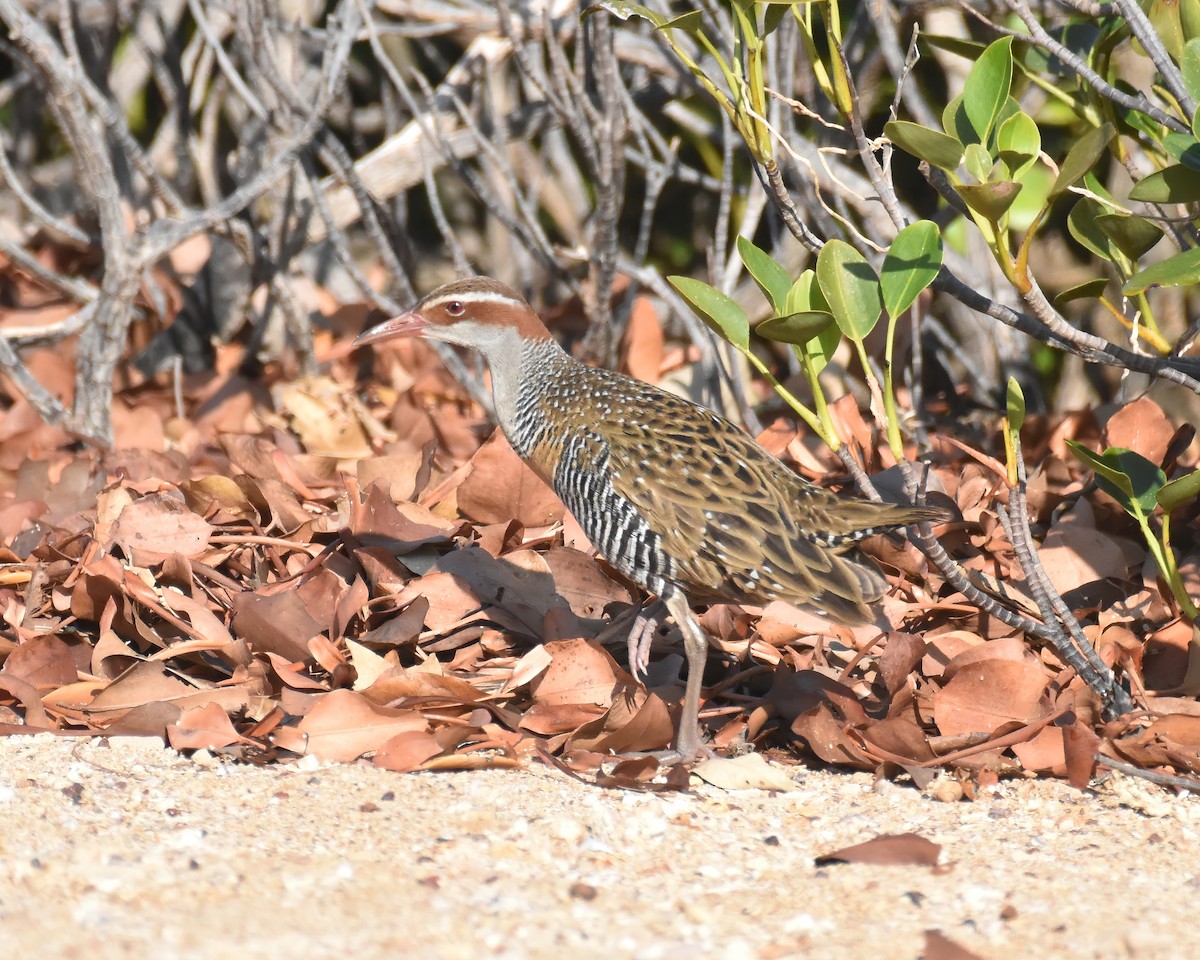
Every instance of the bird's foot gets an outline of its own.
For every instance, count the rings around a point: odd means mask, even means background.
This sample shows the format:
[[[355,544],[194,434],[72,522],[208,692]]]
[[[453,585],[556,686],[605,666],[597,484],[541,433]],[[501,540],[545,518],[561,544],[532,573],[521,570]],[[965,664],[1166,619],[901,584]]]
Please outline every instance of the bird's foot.
[[[627,639],[627,650],[629,670],[635,681],[640,682],[649,668],[650,650],[662,615],[665,611],[661,601],[655,600],[641,607],[636,614]]]

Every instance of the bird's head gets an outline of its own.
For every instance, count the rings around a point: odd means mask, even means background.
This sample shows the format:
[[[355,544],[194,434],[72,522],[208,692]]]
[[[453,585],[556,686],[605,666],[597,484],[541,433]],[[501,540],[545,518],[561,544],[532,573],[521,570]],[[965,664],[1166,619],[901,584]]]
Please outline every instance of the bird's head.
[[[354,347],[393,339],[419,336],[473,348],[488,354],[493,348],[510,344],[513,339],[548,339],[550,334],[527,302],[516,292],[502,283],[487,277],[470,277],[443,285],[424,297],[408,311],[374,326],[355,339]]]

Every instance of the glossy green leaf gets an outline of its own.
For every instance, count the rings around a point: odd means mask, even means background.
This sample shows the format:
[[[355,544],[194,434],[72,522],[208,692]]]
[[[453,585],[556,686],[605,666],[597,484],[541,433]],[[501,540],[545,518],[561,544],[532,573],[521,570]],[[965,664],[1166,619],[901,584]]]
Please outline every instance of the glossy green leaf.
[[[816,275],[814,270],[810,268],[804,270],[791,286],[785,302],[785,313],[797,313],[812,310],[831,313],[828,303],[824,297],[816,280]]]
[[[1142,179],[1129,192],[1130,199],[1152,203],[1192,203],[1200,200],[1200,173],[1182,164],[1176,164],[1167,167]]]
[[[1007,381],[1006,400],[1006,431],[1004,436],[1007,468],[1007,478],[1010,486],[1016,487],[1020,481],[1020,431],[1025,418],[1026,408],[1023,392],[1018,381],[1011,376]]]
[[[1068,230],[1074,239],[1095,255],[1105,260],[1113,261],[1115,248],[1110,238],[1096,226],[1096,218],[1106,213],[1109,209],[1089,197],[1084,197],[1073,206],[1068,216]]]
[[[1196,38],[1200,38],[1200,0],[1182,0],[1180,8],[1181,25],[1186,42]],[[1195,94],[1191,94],[1194,98],[1199,99]],[[1186,57],[1186,43],[1184,56]]]
[[[1007,384],[1006,397],[1006,412],[1009,428],[1018,433],[1023,425],[1026,413],[1025,399],[1019,383],[1015,378],[1010,377]]]
[[[1162,143],[1168,154],[1176,161],[1193,170],[1200,171],[1200,144],[1195,137],[1181,133],[1171,132],[1164,137]],[[1195,1],[1200,5],[1200,0]]]
[[[911,306],[919,294],[935,280],[943,262],[943,249],[940,232],[935,224],[927,220],[921,220],[908,225],[898,233],[889,248],[882,265],[879,280],[885,308],[890,317],[897,317]]]
[[[818,255],[816,275],[820,288],[841,331],[853,340],[863,340],[877,323],[883,309],[883,303],[879,280],[869,263],[854,247],[843,241],[834,239],[827,242]]]
[[[1123,500],[1127,500],[1132,497],[1133,489],[1128,477],[1119,470],[1106,462],[1101,455],[1094,452],[1079,442],[1072,439],[1066,439],[1066,444],[1073,454],[1097,475],[1097,481],[1102,477],[1111,485],[1117,487]]]
[[[1056,308],[1060,308],[1067,303],[1074,300],[1088,298],[1098,298],[1104,295],[1109,281],[1105,278],[1096,278],[1073,286],[1062,291],[1053,298],[1053,304]]]
[[[754,329],[757,334],[769,340],[803,346],[834,322],[833,314],[822,311],[811,310],[772,317],[759,323]]]
[[[997,181],[975,185],[963,185],[956,187],[956,191],[971,209],[977,212],[993,223],[997,223],[1009,209],[1022,189],[1022,185],[1011,181]]]
[[[1018,112],[1002,122],[997,131],[996,140],[996,149],[1001,159],[1008,163],[1014,179],[1018,178],[1037,160],[1041,147],[1040,131],[1035,121],[1023,112]]]
[[[1184,44],[1179,5],[1179,0],[1150,0],[1146,13],[1151,24],[1157,33],[1163,46],[1172,59],[1179,63],[1182,56]]]
[[[1123,292],[1128,296],[1137,295],[1155,286],[1172,287],[1200,283],[1200,248],[1193,248],[1151,265],[1140,271],[1128,280],[1123,287]]]
[[[950,100],[943,110],[942,117],[943,129],[950,135],[956,138],[964,145],[981,142],[981,138],[971,123],[963,106],[963,97],[960,95]]]
[[[605,10],[621,20],[628,20],[631,16],[647,20],[659,27],[664,25],[669,19],[641,4],[626,2],[622,0],[601,0],[585,10],[583,16],[588,16],[601,9]]]
[[[974,61],[980,57],[986,48],[984,43],[957,36],[929,33],[923,33],[921,38],[922,42],[930,46],[953,54],[967,60]]]
[[[990,153],[981,144],[973,143],[967,145],[964,153],[963,164],[968,173],[980,183],[985,183],[991,179],[991,173],[994,161]]]
[[[1111,447],[1098,455],[1076,441],[1066,440],[1067,444],[1074,454],[1095,472],[1098,486],[1120,503],[1133,517],[1148,516],[1158,503],[1158,493],[1166,483],[1166,476],[1158,466],[1141,455],[1126,448]]]
[[[771,304],[775,315],[785,312],[787,295],[793,281],[785,269],[768,254],[746,237],[738,236],[737,241],[737,248],[743,262],[751,276]]]
[[[807,356],[814,372],[819,374],[831,360],[841,342],[842,334],[836,322],[826,327],[816,336],[803,345],[795,348],[798,354],[803,354]]]
[[[1118,249],[1130,260],[1136,261],[1157,244],[1163,235],[1163,230],[1150,221],[1142,217],[1119,213],[1107,213],[1096,216],[1095,223],[1098,229],[1111,239]]]
[[[700,280],[682,276],[669,276],[668,280],[689,303],[705,323],[720,336],[740,350],[747,350],[749,343],[749,320],[744,310],[731,298]]]
[[[956,170],[963,157],[963,145],[955,138],[916,123],[905,121],[891,121],[884,125],[885,136],[906,152],[936,167],[949,172]]]
[[[1051,196],[1056,197],[1091,171],[1104,153],[1116,132],[1111,123],[1105,123],[1083,135],[1072,147],[1061,165],[1059,173],[1051,190]]]
[[[964,86],[962,103],[966,117],[977,134],[981,143],[987,144],[1002,108],[1009,97],[1013,69],[1011,37],[1002,37],[989,45],[972,66]]]
[[[1190,39],[1184,46],[1180,66],[1185,88],[1192,99],[1200,102],[1200,39]]]
[[[1007,224],[1011,229],[1021,232],[1027,231],[1039,217],[1043,210],[1049,203],[1049,191],[1054,178],[1049,167],[1042,163],[1035,163],[1024,168],[1018,181],[1022,188],[1008,213]]]
[[[1195,499],[1200,496],[1200,470],[1193,470],[1192,472],[1168,482],[1158,491],[1157,498],[1159,505],[1168,513],[1180,506]]]

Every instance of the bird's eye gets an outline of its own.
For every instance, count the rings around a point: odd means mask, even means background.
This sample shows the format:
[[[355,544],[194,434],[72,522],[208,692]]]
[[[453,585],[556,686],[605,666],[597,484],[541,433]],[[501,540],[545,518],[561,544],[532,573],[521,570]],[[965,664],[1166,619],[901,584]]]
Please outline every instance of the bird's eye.
[[[464,304],[460,301],[450,301],[445,306],[446,312],[450,315],[456,317],[463,315],[465,308]]]

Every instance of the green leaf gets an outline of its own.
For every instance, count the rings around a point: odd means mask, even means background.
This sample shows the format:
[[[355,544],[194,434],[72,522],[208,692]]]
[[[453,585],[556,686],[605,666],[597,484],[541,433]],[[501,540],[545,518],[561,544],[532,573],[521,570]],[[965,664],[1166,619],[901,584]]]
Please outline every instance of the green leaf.
[[[1104,153],[1116,132],[1111,123],[1105,123],[1091,130],[1080,138],[1069,151],[1060,168],[1059,174],[1050,192],[1050,197],[1056,197],[1091,171]]]
[[[986,49],[986,45],[979,41],[975,41],[956,36],[928,33],[923,33],[921,38],[923,42],[934,48],[944,50],[962,58],[972,61],[977,60]]]
[[[757,334],[769,340],[803,346],[819,334],[834,321],[833,315],[825,311],[809,310],[769,318],[758,324],[754,329]]]
[[[622,21],[627,20],[631,17],[636,17],[650,21],[657,27],[663,26],[669,19],[641,4],[626,2],[622,0],[602,0],[584,10],[583,17],[587,17],[601,9],[605,10]]]
[[[1200,248],[1195,248],[1175,255],[1145,268],[1129,279],[1123,287],[1123,293],[1128,296],[1137,295],[1154,286],[1170,287],[1195,284],[1200,282]]]
[[[1025,418],[1026,408],[1023,392],[1017,380],[1011,376],[1007,381],[1006,402],[1006,423],[1005,446],[1009,486],[1016,487],[1020,481],[1020,431]]]
[[[1145,517],[1151,514],[1158,502],[1158,493],[1166,483],[1166,475],[1156,464],[1134,451],[1126,448],[1112,447],[1097,455],[1076,441],[1066,440],[1067,444],[1075,455],[1094,470],[1098,486],[1119,502],[1132,517]]]
[[[963,97],[960,95],[950,100],[943,110],[942,117],[943,128],[947,134],[955,137],[963,144],[979,143],[981,139],[978,133],[972,125],[963,106]]]
[[[785,299],[785,309],[779,312],[786,314],[803,312],[811,310],[830,312],[828,306],[816,284],[815,272],[812,268],[803,270],[791,286]]]
[[[696,38],[700,37],[703,33],[703,19],[701,11],[693,10],[676,17],[665,20],[659,24],[659,28],[664,31],[675,29],[680,30]]]
[[[808,356],[812,365],[814,373],[820,373],[827,365],[832,358],[841,341],[842,332],[836,323],[832,323],[804,345],[795,348],[798,352]]]
[[[883,303],[879,280],[868,262],[854,247],[843,241],[834,239],[827,242],[818,255],[816,275],[820,288],[841,331],[853,340],[860,341],[866,337],[877,323],[883,309]]]
[[[1114,244],[1096,225],[1097,217],[1103,215],[1109,209],[1089,197],[1084,197],[1075,204],[1068,215],[1068,228],[1072,237],[1091,252],[1102,259],[1112,261],[1114,257]]]
[[[906,152],[936,167],[949,172],[956,170],[963,156],[963,145],[955,138],[916,123],[905,121],[890,121],[884,125],[885,136]]]
[[[1166,483],[1158,492],[1157,499],[1164,512],[1169,513],[1176,508],[1200,496],[1200,468]]]
[[[1200,36],[1200,0],[1182,0],[1180,8],[1181,25],[1185,39],[1191,40]],[[1186,44],[1184,56],[1186,57]],[[1191,95],[1196,98],[1195,94]],[[1185,78],[1185,86],[1187,82]]]
[[[967,119],[978,135],[980,143],[987,144],[994,126],[1009,95],[1013,70],[1011,37],[1003,37],[989,45],[972,67],[965,83],[962,103]]]
[[[980,183],[987,183],[990,179],[994,160],[988,151],[981,144],[974,143],[966,145],[963,164],[968,173]]]
[[[1189,96],[1194,100],[1200,101],[1200,39],[1191,39],[1184,46],[1180,64],[1184,85]]]
[[[787,295],[793,281],[785,269],[768,254],[746,237],[738,236],[737,241],[737,248],[743,262],[751,276],[771,304],[774,312],[779,315],[784,312]]]
[[[999,155],[1010,167],[1014,179],[1018,178],[1037,160],[1041,147],[1040,131],[1035,121],[1023,112],[1019,112],[1001,123],[996,136],[996,148]]]
[[[1179,5],[1179,0],[1150,0],[1146,13],[1151,24],[1157,33],[1164,48],[1172,59],[1179,63],[1182,56],[1184,44]]]
[[[956,191],[971,209],[977,212],[993,223],[997,223],[1009,209],[1022,189],[1022,185],[1011,181],[996,181],[975,185],[961,185],[956,187]]]
[[[1097,298],[1102,297],[1108,284],[1107,278],[1096,278],[1070,287],[1062,291],[1053,298],[1053,305],[1058,308],[1073,300],[1088,298]]]
[[[1026,405],[1022,390],[1018,381],[1014,378],[1010,377],[1007,384],[1006,397],[1006,413],[1010,429],[1018,433],[1023,425],[1026,413]]]
[[[943,259],[943,249],[940,232],[935,224],[927,220],[921,220],[908,225],[897,234],[884,258],[879,279],[884,303],[889,316],[896,317],[908,309],[920,293],[932,283],[940,271]]]
[[[1119,250],[1132,261],[1136,261],[1157,244],[1163,235],[1163,230],[1150,221],[1141,217],[1119,213],[1107,213],[1096,216],[1095,223],[1098,229],[1111,239]]]
[[[709,285],[697,279],[681,276],[669,276],[668,280],[689,303],[705,323],[720,336],[739,350],[747,350],[749,343],[749,320],[744,310],[732,299]]]
[[[1162,143],[1164,148],[1172,158],[1190,169],[1200,171],[1200,144],[1195,137],[1175,132],[1171,132],[1164,137]]]
[[[1167,167],[1142,179],[1129,192],[1130,199],[1152,203],[1189,203],[1200,201],[1200,173],[1181,163]]]
[[[1024,233],[1041,217],[1044,208],[1049,204],[1049,191],[1054,177],[1048,166],[1042,163],[1035,163],[1023,169],[1019,181],[1022,189],[1008,213],[1007,222],[1009,228]]]
[[[1068,438],[1065,443],[1075,456],[1096,473],[1098,483],[1102,477],[1112,486],[1118,488],[1118,496],[1114,498],[1123,504],[1129,501],[1133,495],[1132,484],[1126,475],[1106,462],[1101,455],[1095,453],[1079,442]]]

